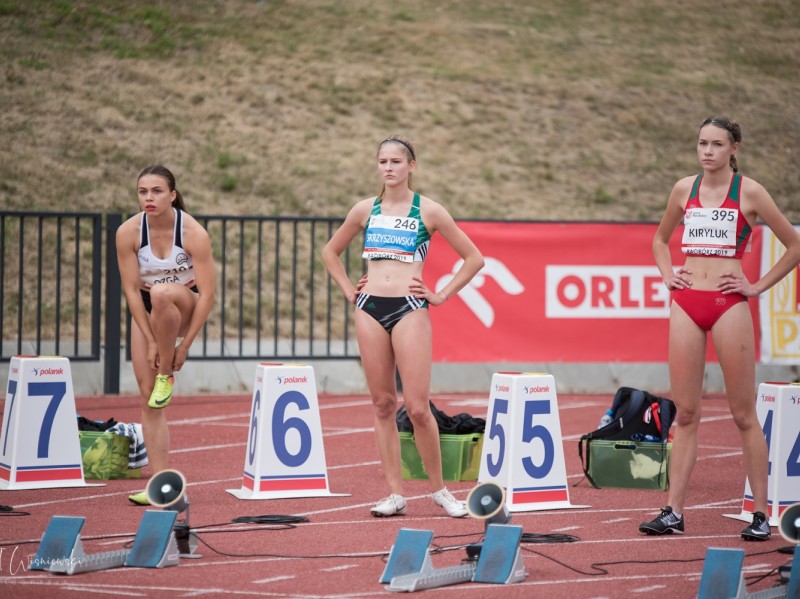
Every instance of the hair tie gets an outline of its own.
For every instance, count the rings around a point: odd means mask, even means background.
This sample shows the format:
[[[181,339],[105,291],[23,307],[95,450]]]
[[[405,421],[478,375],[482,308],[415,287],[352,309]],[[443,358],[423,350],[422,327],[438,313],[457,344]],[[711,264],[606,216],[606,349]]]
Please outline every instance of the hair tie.
[[[391,142],[399,143],[405,147],[409,152],[411,154],[412,160],[416,160],[414,151],[410,144],[406,142],[401,139],[394,137],[390,137],[383,140],[380,145],[381,146],[386,143]]]

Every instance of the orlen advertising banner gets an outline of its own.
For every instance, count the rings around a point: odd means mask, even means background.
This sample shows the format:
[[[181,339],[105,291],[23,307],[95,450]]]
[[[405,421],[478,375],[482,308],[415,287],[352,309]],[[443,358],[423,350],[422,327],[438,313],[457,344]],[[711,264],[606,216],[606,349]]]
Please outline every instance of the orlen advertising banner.
[[[773,287],[759,297],[762,336],[761,341],[761,357],[764,362],[784,364],[800,364],[800,267],[798,267]],[[765,229],[763,235],[763,249],[761,257],[761,272],[767,272],[785,252],[785,248],[769,229]],[[800,231],[800,227],[795,228]]]
[[[651,246],[657,224],[603,223],[530,223],[462,222],[458,223],[480,249],[486,261],[484,269],[458,295],[441,306],[430,308],[434,330],[433,357],[438,362],[666,362],[668,347],[669,294],[654,263]],[[427,284],[441,290],[459,266],[459,257],[438,234],[426,259],[425,276]],[[743,269],[751,281],[758,278],[762,228],[757,227],[751,239],[751,250],[743,260]],[[681,228],[673,234],[672,257],[676,267],[684,262],[679,245],[682,232]],[[757,317],[758,301],[750,300],[750,308]],[[715,359],[709,338],[709,360]]]

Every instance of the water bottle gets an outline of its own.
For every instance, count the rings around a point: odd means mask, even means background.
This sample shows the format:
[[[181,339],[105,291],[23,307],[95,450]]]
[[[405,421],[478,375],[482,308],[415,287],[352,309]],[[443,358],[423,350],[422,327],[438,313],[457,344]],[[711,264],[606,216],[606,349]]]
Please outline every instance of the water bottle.
[[[608,409],[602,417],[599,422],[598,428],[602,428],[612,422],[613,418],[612,417],[613,413],[611,409]]]

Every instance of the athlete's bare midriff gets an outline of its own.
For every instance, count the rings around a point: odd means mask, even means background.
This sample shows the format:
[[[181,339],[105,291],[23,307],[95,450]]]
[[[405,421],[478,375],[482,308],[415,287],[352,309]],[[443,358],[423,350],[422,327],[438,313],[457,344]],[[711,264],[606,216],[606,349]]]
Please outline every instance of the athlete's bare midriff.
[[[718,291],[717,285],[721,282],[721,275],[725,273],[742,273],[741,260],[734,258],[709,257],[687,256],[683,268],[687,270],[691,271],[692,289],[699,290],[709,290]]]
[[[406,263],[395,260],[374,260],[368,262],[368,281],[362,291],[371,295],[386,297],[400,297],[409,295],[409,286],[412,282],[412,276],[422,277],[423,262]]]

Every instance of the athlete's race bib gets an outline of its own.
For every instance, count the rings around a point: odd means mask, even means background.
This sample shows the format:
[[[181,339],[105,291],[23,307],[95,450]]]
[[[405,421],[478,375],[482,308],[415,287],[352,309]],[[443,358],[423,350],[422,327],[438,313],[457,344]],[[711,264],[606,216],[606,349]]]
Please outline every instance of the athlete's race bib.
[[[413,262],[419,225],[419,219],[410,217],[404,217],[381,215],[371,215],[366,232],[364,249],[362,257],[369,260],[392,259],[404,262]]]
[[[736,253],[736,240],[738,210],[727,208],[691,208],[686,211],[684,222],[685,226],[682,241],[682,250],[685,255],[717,256],[722,257],[734,257]]]

